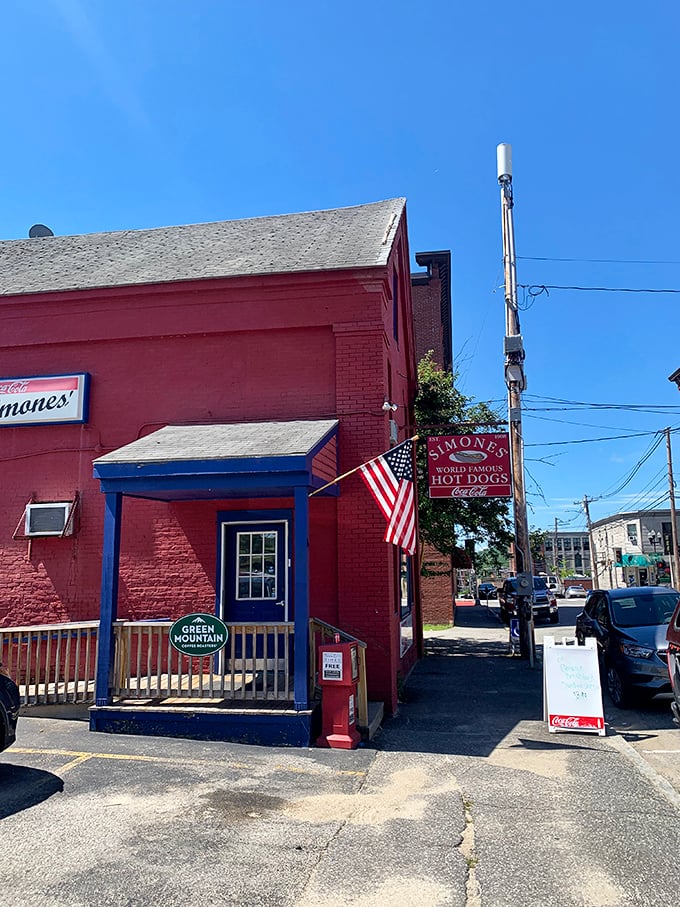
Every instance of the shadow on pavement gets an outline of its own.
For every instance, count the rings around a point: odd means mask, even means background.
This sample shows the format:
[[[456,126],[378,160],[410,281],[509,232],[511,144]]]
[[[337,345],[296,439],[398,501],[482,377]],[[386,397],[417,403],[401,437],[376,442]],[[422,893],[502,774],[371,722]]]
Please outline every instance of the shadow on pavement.
[[[377,748],[392,751],[426,752],[456,755],[487,756],[504,740],[504,747],[534,749],[570,749],[587,748],[594,744],[562,741],[547,742],[547,729],[543,727],[542,646],[538,644],[536,666],[531,670],[527,661],[511,655],[505,629],[494,612],[483,605],[457,609],[455,628],[431,635],[426,641],[426,655],[415,667],[406,684],[397,716],[387,721],[374,741]],[[654,733],[673,726],[668,700],[659,699],[639,704],[632,710],[615,709],[605,692],[603,700],[606,721],[610,728],[631,741],[654,737]],[[565,622],[563,626],[555,625],[545,631],[556,636],[573,636],[573,627]],[[526,721],[535,722],[530,734],[518,727]]]
[[[47,799],[54,794],[63,791],[64,783],[62,779],[50,772],[34,768],[6,763],[0,763],[0,820],[36,805]]]
[[[532,670],[526,661],[510,654],[508,641],[498,641],[497,632],[501,628],[496,617],[484,606],[457,610],[455,637],[445,632],[426,640],[426,655],[416,666],[405,687],[402,704],[396,717],[386,722],[375,744],[381,749],[483,756],[489,754],[523,721],[542,721],[542,673],[540,662]],[[481,628],[487,630],[488,639],[477,633]]]

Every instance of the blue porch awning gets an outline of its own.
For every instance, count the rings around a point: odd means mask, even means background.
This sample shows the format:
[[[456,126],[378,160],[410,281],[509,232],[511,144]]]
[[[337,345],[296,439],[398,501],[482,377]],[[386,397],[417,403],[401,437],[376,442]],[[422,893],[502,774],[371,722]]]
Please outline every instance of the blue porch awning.
[[[94,460],[94,476],[101,481],[101,491],[162,500],[189,500],[243,497],[280,497],[293,495],[296,488],[318,488],[337,477],[337,420],[301,421],[168,426]],[[338,495],[338,486],[334,485],[322,493]]]

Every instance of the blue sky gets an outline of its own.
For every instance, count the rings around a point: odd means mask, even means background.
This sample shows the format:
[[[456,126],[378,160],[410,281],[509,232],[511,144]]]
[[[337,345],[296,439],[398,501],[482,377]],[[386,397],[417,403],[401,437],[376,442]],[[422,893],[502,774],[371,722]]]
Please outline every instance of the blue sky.
[[[225,219],[357,204],[400,195],[407,196],[411,252],[451,248],[455,354],[463,392],[504,406],[502,256],[495,150],[499,141],[513,144],[518,277],[520,284],[680,289],[680,231],[676,195],[679,137],[677,110],[679,7],[674,1],[541,3],[359,2],[336,4],[272,0],[41,0],[5,0],[1,11],[2,119],[0,237],[23,238],[32,222],[44,222],[62,234]],[[680,295],[552,290],[535,298],[522,314],[528,381],[524,420],[531,525],[551,527],[556,516],[575,529],[585,524],[573,501],[615,491],[649,449],[659,428],[680,426],[680,395],[666,377],[680,365]],[[659,499],[665,489],[665,444],[660,445],[622,490],[592,504],[593,519]],[[545,398],[643,407],[638,410],[545,409]],[[640,432],[652,433],[609,442],[561,443]]]

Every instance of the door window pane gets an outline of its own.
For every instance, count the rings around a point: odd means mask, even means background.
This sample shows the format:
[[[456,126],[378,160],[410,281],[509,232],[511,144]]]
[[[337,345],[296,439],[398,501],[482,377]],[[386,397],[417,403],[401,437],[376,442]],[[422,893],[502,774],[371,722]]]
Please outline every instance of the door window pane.
[[[278,570],[277,532],[237,532],[236,544],[238,568],[236,595],[237,600],[260,600],[276,597]]]

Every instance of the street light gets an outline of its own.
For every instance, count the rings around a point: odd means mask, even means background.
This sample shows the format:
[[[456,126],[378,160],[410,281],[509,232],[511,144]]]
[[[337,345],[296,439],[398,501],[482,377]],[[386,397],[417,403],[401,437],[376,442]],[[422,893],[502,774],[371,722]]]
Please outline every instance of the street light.
[[[650,543],[653,547],[654,554],[656,554],[657,546],[663,539],[663,537],[660,532],[656,532],[652,530],[648,534],[648,539]]]

